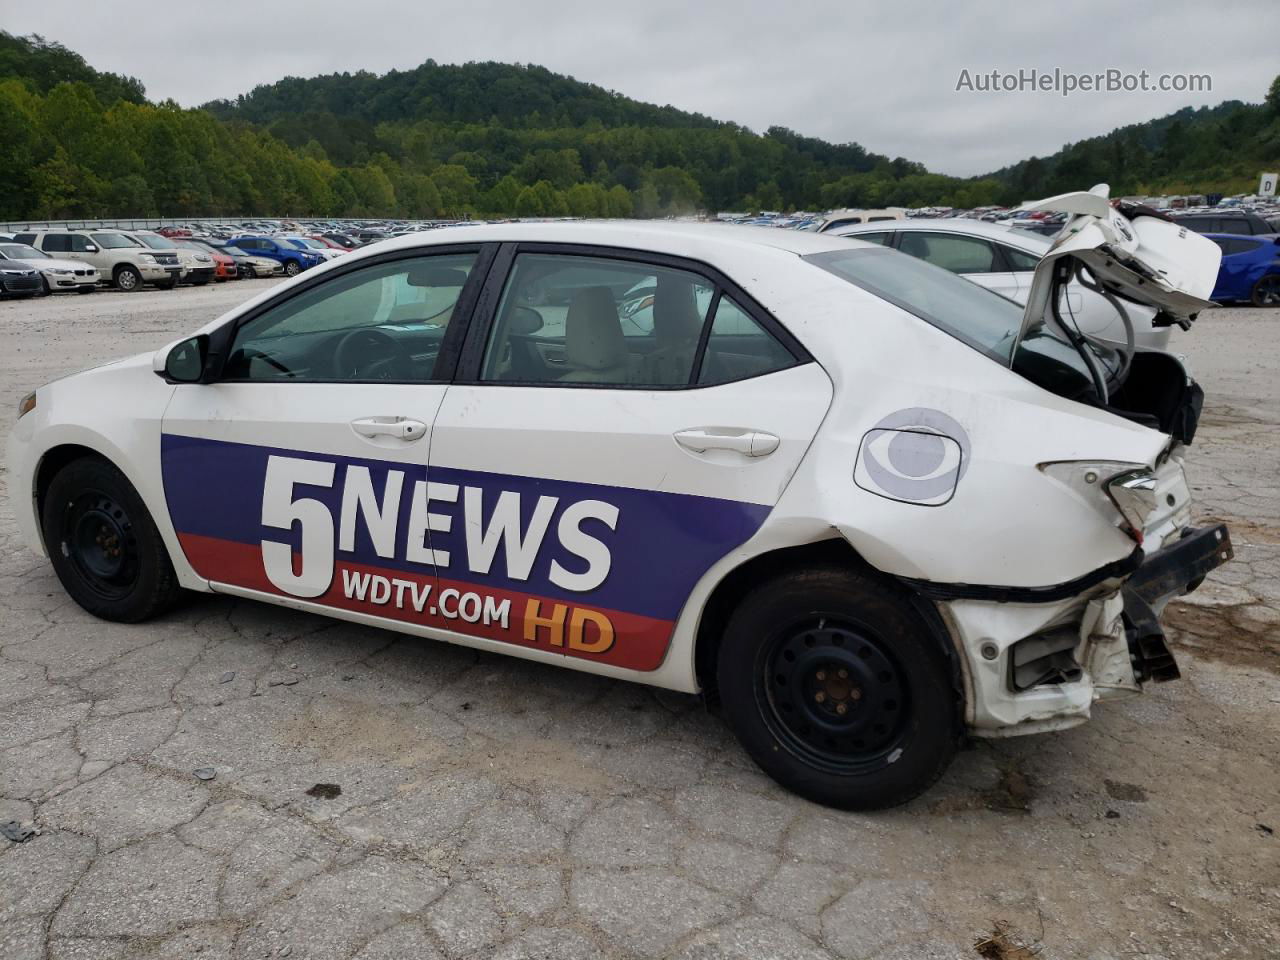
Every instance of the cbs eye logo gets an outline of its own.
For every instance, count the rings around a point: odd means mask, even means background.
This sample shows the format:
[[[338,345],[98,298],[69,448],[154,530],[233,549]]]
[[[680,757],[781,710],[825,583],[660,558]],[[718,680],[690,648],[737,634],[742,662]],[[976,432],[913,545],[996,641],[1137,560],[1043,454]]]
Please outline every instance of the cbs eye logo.
[[[864,435],[859,450],[854,473],[855,483],[864,490],[891,500],[929,506],[943,505],[951,499],[967,467],[969,448],[969,437],[957,421],[940,411],[924,408],[909,408],[886,416]]]

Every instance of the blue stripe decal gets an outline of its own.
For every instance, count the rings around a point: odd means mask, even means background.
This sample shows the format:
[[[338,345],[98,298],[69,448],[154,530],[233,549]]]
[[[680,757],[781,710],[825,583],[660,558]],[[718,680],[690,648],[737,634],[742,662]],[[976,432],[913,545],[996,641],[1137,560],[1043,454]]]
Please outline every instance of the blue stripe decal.
[[[753,536],[770,512],[768,506],[710,497],[441,467],[431,467],[430,481],[481,489],[483,504],[481,526],[487,528],[500,492],[519,492],[522,530],[527,529],[540,495],[559,498],[527,581],[508,576],[504,548],[500,546],[487,575],[468,569],[462,491],[454,504],[432,501],[431,512],[452,516],[452,529],[448,533],[431,532],[430,548],[449,551],[450,563],[436,572],[440,577],[575,602],[584,601],[653,618],[675,619],[695,582],[720,558]],[[432,567],[405,560],[413,482],[427,479],[428,470],[422,465],[162,434],[162,461],[165,492],[175,529],[183,533],[254,545],[268,539],[300,547],[301,530],[281,531],[261,524],[262,498],[268,459],[271,455],[336,464],[332,488],[298,485],[293,496],[316,499],[327,506],[337,527],[347,467],[366,466],[380,503],[390,470],[404,472],[394,558],[378,556],[362,517],[357,520],[354,551],[338,551],[335,559],[424,574]],[[611,561],[606,580],[586,593],[563,589],[548,578],[553,561],[572,573],[583,572],[586,561],[560,544],[556,526],[565,509],[581,500],[599,500],[618,508],[618,520],[613,531],[601,520],[589,517],[579,528],[608,547]]]

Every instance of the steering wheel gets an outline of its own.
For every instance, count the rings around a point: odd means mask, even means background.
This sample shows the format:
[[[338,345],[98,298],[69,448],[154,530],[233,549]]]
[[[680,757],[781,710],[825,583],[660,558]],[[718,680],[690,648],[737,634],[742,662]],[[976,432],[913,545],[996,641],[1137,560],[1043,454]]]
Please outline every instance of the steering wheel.
[[[360,328],[348,332],[339,339],[334,350],[333,364],[335,376],[340,379],[353,379],[410,380],[414,378],[412,357],[405,346],[396,338],[385,331],[374,328]]]

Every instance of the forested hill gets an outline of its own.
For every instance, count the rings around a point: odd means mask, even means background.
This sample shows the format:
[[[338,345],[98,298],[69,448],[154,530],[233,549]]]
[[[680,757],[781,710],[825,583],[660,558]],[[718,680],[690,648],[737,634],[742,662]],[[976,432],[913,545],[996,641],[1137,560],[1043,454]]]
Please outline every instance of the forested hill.
[[[734,123],[640,101],[536,67],[481,62],[455,66],[428,62],[413,70],[286,79],[195,110],[147,100],[138,80],[96,70],[57,43],[0,32],[0,171],[0,219],[156,216],[332,216],[337,217],[664,216],[698,211],[940,205],[969,207],[1051,194],[1106,181],[1125,194],[1166,186],[1187,192],[1248,190],[1257,171],[1280,155],[1280,82],[1263,105],[1232,104],[1179,114],[1069,146],[1051,158],[1034,158],[986,178],[962,179],[929,172],[919,163],[869,152],[857,143],[833,144],[776,126],[761,135]]]
[[[239,98],[192,110],[147,102],[137,81],[96,72],[68,50],[37,38],[2,36],[0,65],[0,161],[9,180],[0,195],[0,217],[291,215],[438,217],[463,216],[661,216],[705,210],[743,210],[990,202],[997,185],[933,174],[910,160],[877,155],[855,143],[833,144],[776,127],[763,134],[673,107],[646,104],[538,67],[484,63],[449,66],[428,62],[413,70],[281,80]]]
[[[372,125],[418,121],[484,123],[494,119],[502,126],[515,128],[578,127],[594,123],[608,127],[633,126],[688,128],[734,127],[728,123],[668,106],[647,104],[538,66],[485,62],[451,65],[428,60],[417,68],[378,75],[367,71],[325,75],[307,79],[291,77],[259,87],[233,101],[219,100],[205,105],[221,118],[269,124],[289,114],[326,113]]]
[[[57,43],[49,42],[38,36],[27,38],[17,37],[0,30],[0,77],[20,77],[36,92],[44,94],[61,82],[82,83],[91,89],[100,101],[109,104],[121,99],[138,104],[145,102],[144,87],[138,79],[95,70],[78,54]]]
[[[1275,169],[1280,160],[1280,77],[1275,78],[1262,104],[1227,101],[1213,107],[1185,108],[1148,122],[1121,127],[1104,135],[1069,144],[1049,157],[1033,157],[988,175],[1005,186],[1004,194],[1019,199],[1053,195],[1103,181],[1111,184],[1113,196],[1154,193],[1175,194],[1217,192],[1227,194],[1251,192],[1257,188],[1259,172]]]
[[[312,144],[339,165],[367,163],[379,154],[417,169],[464,168],[482,191],[491,191],[510,176],[521,189],[545,181],[553,190],[567,192],[577,185],[626,188],[641,216],[706,208],[721,210],[936,202],[944,195],[984,190],[954,178],[929,175],[920,164],[870,153],[857,143],[833,144],[776,127],[761,135],[739,125],[666,106],[651,105],[539,67],[488,62],[446,66],[429,60],[418,68],[379,75],[366,72],[286,79],[257,88],[233,101],[215,101],[205,107],[225,121],[251,123],[301,150]]]

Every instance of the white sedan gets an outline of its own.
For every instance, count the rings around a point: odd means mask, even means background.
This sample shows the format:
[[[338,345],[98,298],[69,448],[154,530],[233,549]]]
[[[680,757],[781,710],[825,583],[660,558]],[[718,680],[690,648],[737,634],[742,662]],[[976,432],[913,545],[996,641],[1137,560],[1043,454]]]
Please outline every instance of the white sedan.
[[[1045,305],[1054,299],[1053,263],[1076,259],[1177,317],[1200,308],[1216,274],[1217,247],[1193,234],[1169,238],[1160,223],[1110,219],[1100,209],[1049,259],[1027,311],[949,273],[885,248],[825,235],[725,226],[606,222],[503,224],[437,230],[378,243],[273,288],[174,345],[44,385],[23,400],[9,450],[9,486],[20,531],[87,611],[118,622],[148,619],[191,590],[228,594],[681,691],[713,694],[745,749],[777,781],[818,802],[855,809],[897,804],[921,792],[945,770],[965,732],[988,737],[1062,729],[1087,720],[1095,701],[1137,693],[1144,682],[1178,675],[1155,616],[1168,598],[1192,588],[1231,552],[1223,526],[1193,530],[1181,458],[1194,433],[1201,395],[1174,358],[1160,352],[1123,358],[1069,339]],[[637,291],[648,290],[651,324],[623,322]],[[1139,283],[1156,255],[1167,272]]]
[[[0,242],[0,261],[10,261],[35,269],[40,273],[45,294],[72,290],[82,293],[89,293],[95,290],[100,279],[99,271],[93,266],[80,261],[59,259],[29,245],[15,242]]]
[[[1052,237],[972,219],[919,219],[843,226],[832,231],[838,235],[886,245],[950,271],[1024,305],[1038,264],[1051,247]],[[1087,336],[1121,347],[1130,340],[1140,348],[1167,350],[1170,338],[1170,325],[1156,320],[1157,311],[1140,303],[1123,303],[1132,329],[1131,337],[1116,306],[1096,289],[1090,289],[1088,277],[1074,278],[1066,285],[1062,311],[1065,319]]]

